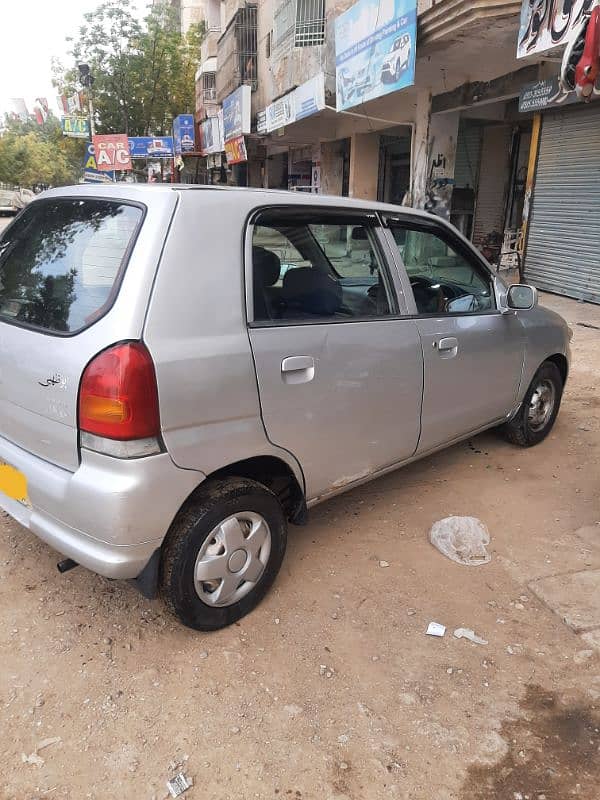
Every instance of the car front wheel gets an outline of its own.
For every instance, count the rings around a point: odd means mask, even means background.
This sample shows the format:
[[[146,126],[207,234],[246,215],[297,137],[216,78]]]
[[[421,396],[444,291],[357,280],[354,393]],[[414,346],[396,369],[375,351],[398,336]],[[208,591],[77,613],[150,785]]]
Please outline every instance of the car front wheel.
[[[558,368],[552,361],[545,361],[536,373],[529,387],[519,410],[513,419],[501,427],[500,431],[507,440],[522,447],[528,447],[538,444],[548,435],[553,426],[559,410],[563,391],[563,380]]]
[[[172,525],[163,546],[160,581],[162,595],[167,606],[184,625],[197,630],[210,631],[225,627],[249,613],[262,599],[274,581],[280,568],[286,548],[287,530],[285,515],[278,498],[260,483],[244,478],[229,478],[208,483],[179,513]]]

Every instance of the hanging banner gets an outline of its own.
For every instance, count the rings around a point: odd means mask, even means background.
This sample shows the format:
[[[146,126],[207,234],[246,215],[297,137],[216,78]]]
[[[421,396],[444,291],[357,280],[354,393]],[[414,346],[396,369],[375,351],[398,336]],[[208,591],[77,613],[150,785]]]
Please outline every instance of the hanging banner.
[[[532,2],[532,0],[522,0],[521,16],[517,52],[517,58],[522,58],[534,54],[538,54],[565,45],[571,33],[580,23],[583,15],[594,5],[594,0],[545,0],[541,2]]]
[[[247,161],[247,153],[244,135],[225,142],[225,149],[227,164],[231,165]]]
[[[88,139],[90,135],[89,119],[87,117],[83,117],[72,115],[61,117],[61,126],[63,135],[74,138],[83,138]]]
[[[220,153],[224,150],[224,144],[220,125],[218,117],[212,117],[203,121],[200,126],[201,148],[202,155],[210,155]]]
[[[242,85],[232,93],[225,98],[222,105],[223,115],[223,134],[225,142],[229,140],[251,132],[251,87],[248,85]]]
[[[160,136],[154,137],[148,136],[146,137],[129,137],[129,146],[130,154],[132,159],[143,158],[172,158],[174,155],[174,148],[173,137],[169,136]]]
[[[94,152],[94,148],[92,142],[88,142],[86,146],[86,151],[83,166],[83,176],[84,182],[91,183],[107,183],[114,182],[115,178],[115,173],[110,171],[98,171]]]
[[[417,17],[416,0],[359,0],[335,20],[336,86],[337,110],[343,110],[405,88],[414,84],[416,51]]]
[[[173,137],[175,154],[179,155],[195,151],[194,118],[192,114],[180,114],[173,120]]]
[[[92,137],[93,146],[98,170],[101,171],[121,170],[128,171],[132,170],[132,163],[130,153],[128,137],[124,134],[111,134],[109,135],[97,135]]]
[[[325,108],[325,88],[324,73],[321,72],[295,89],[294,94],[295,120],[297,121],[305,118],[317,113]]]

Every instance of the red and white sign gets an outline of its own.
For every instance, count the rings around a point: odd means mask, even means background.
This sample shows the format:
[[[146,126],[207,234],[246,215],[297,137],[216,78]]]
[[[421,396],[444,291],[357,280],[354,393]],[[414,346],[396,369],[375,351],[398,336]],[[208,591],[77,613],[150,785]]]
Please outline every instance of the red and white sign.
[[[228,165],[231,165],[247,161],[247,151],[244,136],[240,136],[227,141],[226,141],[224,146]]]
[[[127,171],[132,170],[132,163],[130,154],[129,141],[127,135],[123,134],[113,134],[109,135],[97,135],[92,138],[97,165],[97,170],[102,171],[123,170]]]

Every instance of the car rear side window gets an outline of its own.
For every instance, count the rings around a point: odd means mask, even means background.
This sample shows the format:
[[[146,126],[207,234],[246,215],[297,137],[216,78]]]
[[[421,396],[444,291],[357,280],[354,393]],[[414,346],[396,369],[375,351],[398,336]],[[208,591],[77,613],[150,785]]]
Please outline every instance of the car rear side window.
[[[124,266],[144,213],[138,206],[108,200],[67,198],[41,200],[30,205],[0,239],[0,318],[9,321],[55,333],[73,334],[92,324],[106,312],[114,300]]]

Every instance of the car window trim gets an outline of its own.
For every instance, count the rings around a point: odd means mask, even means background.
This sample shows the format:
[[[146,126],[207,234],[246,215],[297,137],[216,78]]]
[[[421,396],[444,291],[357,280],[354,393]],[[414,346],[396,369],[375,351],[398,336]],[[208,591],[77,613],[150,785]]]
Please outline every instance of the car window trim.
[[[90,200],[129,206],[137,208],[142,212],[137,225],[124,252],[107,300],[91,321],[74,331],[60,331],[44,328],[34,324],[21,321],[0,315],[0,323],[11,325],[45,335],[65,339],[75,337],[91,327],[108,314],[112,308],[120,291],[121,285],[134,248],[147,214],[147,207],[143,202],[127,199],[115,198],[99,195],[59,195],[61,196],[42,198],[31,201],[17,216],[2,233],[6,233],[16,220],[29,209],[40,204],[57,203],[65,201],[86,201]]]
[[[375,210],[325,206],[317,204],[313,205],[303,204],[287,204],[267,205],[256,208],[249,214],[245,224],[243,243],[243,273],[245,285],[246,313],[246,324],[248,328],[261,327],[281,327],[281,322],[286,326],[298,324],[306,325],[374,321],[382,321],[405,318],[401,311],[400,295],[405,304],[403,287],[397,283],[394,273],[395,264],[390,260],[381,215]],[[254,321],[252,243],[254,227],[261,224],[261,215],[265,215],[268,221],[270,213],[288,215],[290,223],[309,222],[302,219],[303,215],[308,219],[322,214],[327,218],[320,224],[361,225],[374,231],[373,242],[383,273],[384,285],[389,294],[393,309],[391,314],[372,317],[352,317],[345,319],[299,320],[301,321],[270,320]]]
[[[437,236],[450,246],[469,263],[480,277],[484,277],[490,286],[490,295],[493,299],[494,308],[481,311],[467,312],[446,312],[442,315],[438,313],[418,313],[409,315],[415,318],[458,317],[489,315],[493,313],[500,314],[497,304],[493,272],[472,244],[457,236],[451,227],[440,220],[433,220],[426,217],[416,217],[412,215],[397,214],[381,212],[382,228],[389,230],[392,239],[390,243],[395,249],[394,254],[399,258],[399,265],[407,279],[407,284],[414,302],[414,297],[410,283],[410,276],[404,263],[400,249],[394,238],[392,229],[394,225],[403,226],[409,229],[430,233]]]

